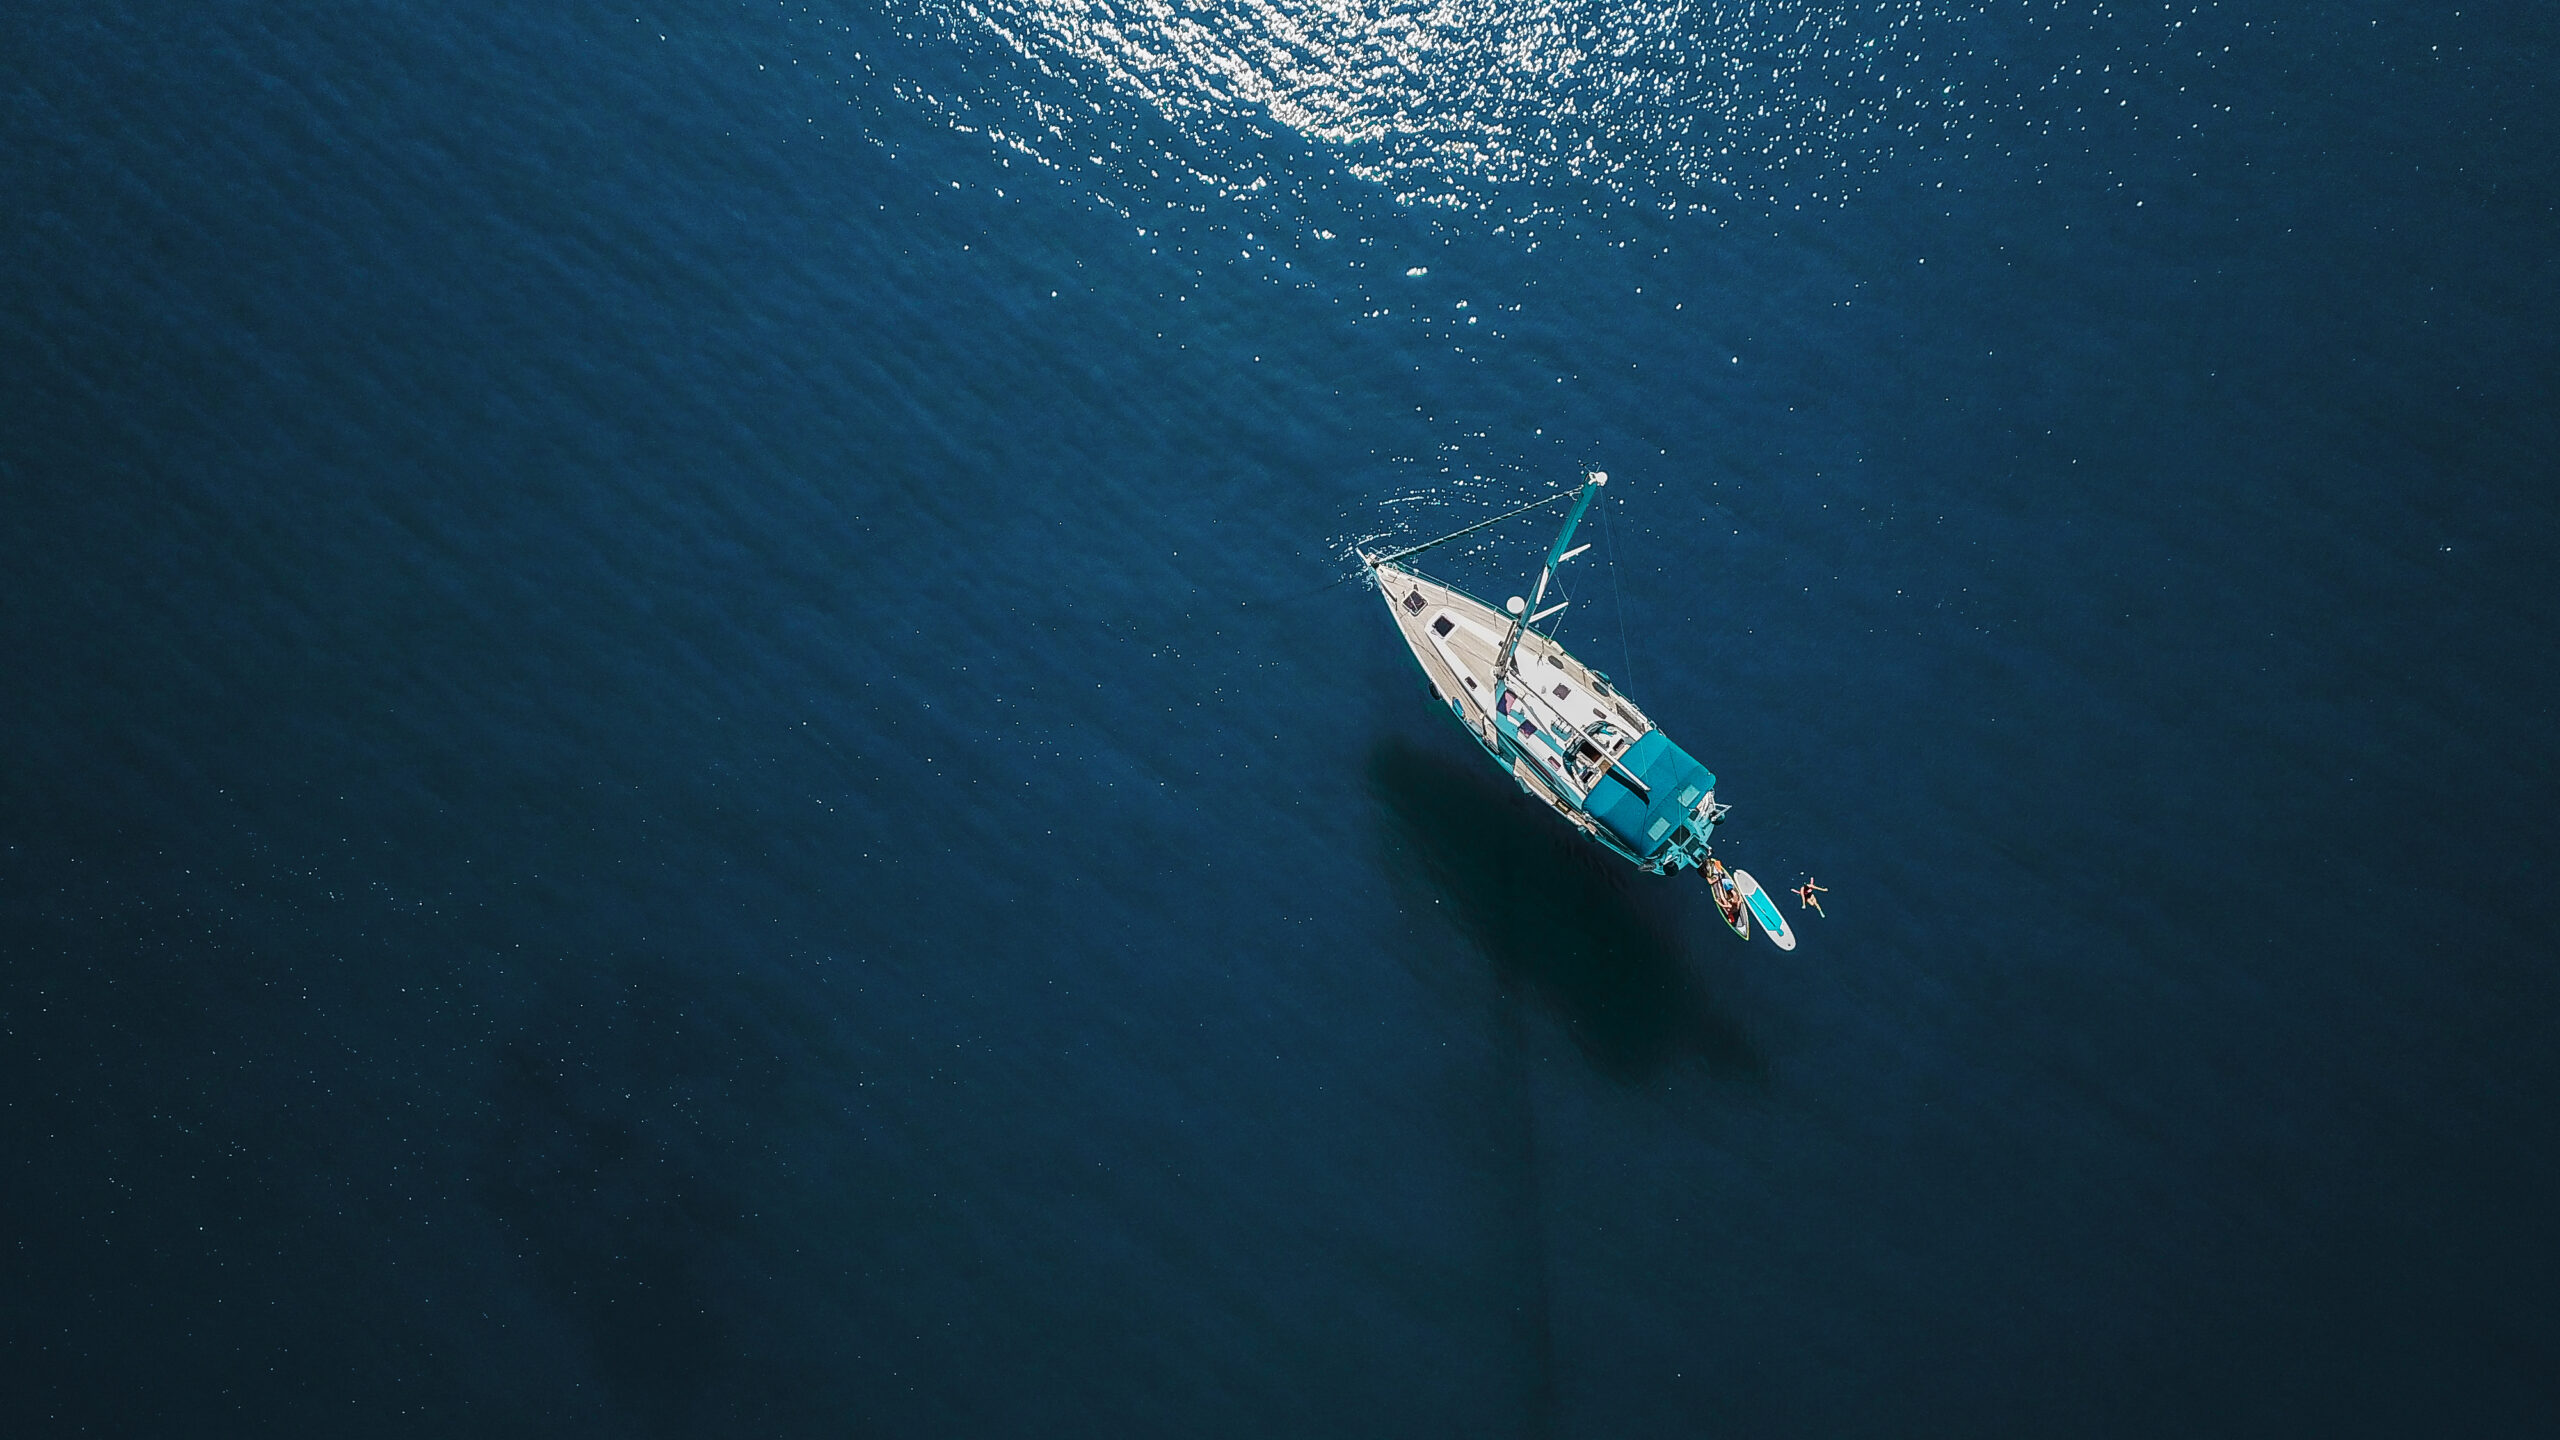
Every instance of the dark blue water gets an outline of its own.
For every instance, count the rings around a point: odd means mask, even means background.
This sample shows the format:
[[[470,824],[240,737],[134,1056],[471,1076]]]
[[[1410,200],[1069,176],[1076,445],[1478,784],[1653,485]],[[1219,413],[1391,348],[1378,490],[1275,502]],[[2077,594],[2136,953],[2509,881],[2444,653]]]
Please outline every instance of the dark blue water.
[[[2281,5],[1250,10],[878,9],[690,2],[670,7],[19,7],[0,47],[0,1400],[9,1434],[1186,1435],[2547,1434],[2560,1427],[2560,898],[2553,729],[2560,616],[2560,120],[2548,10]],[[1722,853],[1772,884],[1831,887],[1795,954],[1735,943],[1694,888],[1632,874],[1527,804],[1434,708],[1344,546],[1455,526],[1602,465],[1615,483],[1567,635],[1722,776]],[[1499,597],[1546,535],[1523,521],[1448,566]]]

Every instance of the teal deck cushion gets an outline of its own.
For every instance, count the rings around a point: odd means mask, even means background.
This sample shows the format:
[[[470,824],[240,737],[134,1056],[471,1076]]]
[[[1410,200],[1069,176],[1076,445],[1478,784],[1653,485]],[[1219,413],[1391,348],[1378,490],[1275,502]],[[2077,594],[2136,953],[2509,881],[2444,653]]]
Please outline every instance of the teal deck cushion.
[[[1637,856],[1652,859],[1700,799],[1713,790],[1715,776],[1657,729],[1639,738],[1619,762],[1643,784],[1648,794],[1643,800],[1613,774],[1597,783],[1589,798],[1588,810]]]

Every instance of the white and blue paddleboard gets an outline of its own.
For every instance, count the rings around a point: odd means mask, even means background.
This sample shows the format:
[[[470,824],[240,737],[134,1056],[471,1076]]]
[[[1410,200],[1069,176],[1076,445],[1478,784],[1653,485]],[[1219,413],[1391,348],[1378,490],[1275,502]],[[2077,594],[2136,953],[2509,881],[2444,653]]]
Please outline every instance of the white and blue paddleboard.
[[[1736,869],[1731,872],[1736,886],[1753,917],[1759,921],[1763,933],[1782,950],[1792,951],[1797,943],[1792,931],[1772,898],[1748,872]]]

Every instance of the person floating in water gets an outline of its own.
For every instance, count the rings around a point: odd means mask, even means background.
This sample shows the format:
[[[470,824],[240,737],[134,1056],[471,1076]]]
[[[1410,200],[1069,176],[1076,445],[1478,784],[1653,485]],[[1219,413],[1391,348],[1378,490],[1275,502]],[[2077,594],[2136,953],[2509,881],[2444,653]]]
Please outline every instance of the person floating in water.
[[[1817,914],[1827,918],[1820,901],[1817,897],[1822,893],[1827,893],[1827,887],[1821,887],[1809,876],[1807,881],[1792,892],[1796,895],[1800,902],[1800,910],[1808,907],[1814,910]]]

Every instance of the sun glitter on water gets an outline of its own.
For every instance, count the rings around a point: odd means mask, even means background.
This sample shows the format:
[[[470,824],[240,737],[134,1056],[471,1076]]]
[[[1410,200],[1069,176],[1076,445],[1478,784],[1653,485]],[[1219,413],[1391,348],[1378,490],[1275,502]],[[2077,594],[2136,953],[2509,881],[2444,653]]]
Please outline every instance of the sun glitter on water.
[[[1385,187],[1401,203],[1482,209],[1500,193],[1545,182],[1590,183],[1622,202],[1664,209],[1704,208],[1733,196],[1834,202],[1851,192],[1892,147],[1877,136],[1931,137],[1964,120],[1964,100],[1932,58],[1964,13],[1907,0],[1856,8],[1804,3],[1697,3],[1446,0],[1433,4],[1235,0],[1180,8],[1160,0],[964,0],[943,16],[957,38],[994,37],[1051,84],[1065,80],[1106,113],[1116,97],[1135,101],[1204,146],[1226,121],[1264,119],[1337,152],[1349,173]],[[1072,135],[1055,112],[1046,117],[1054,140]]]

